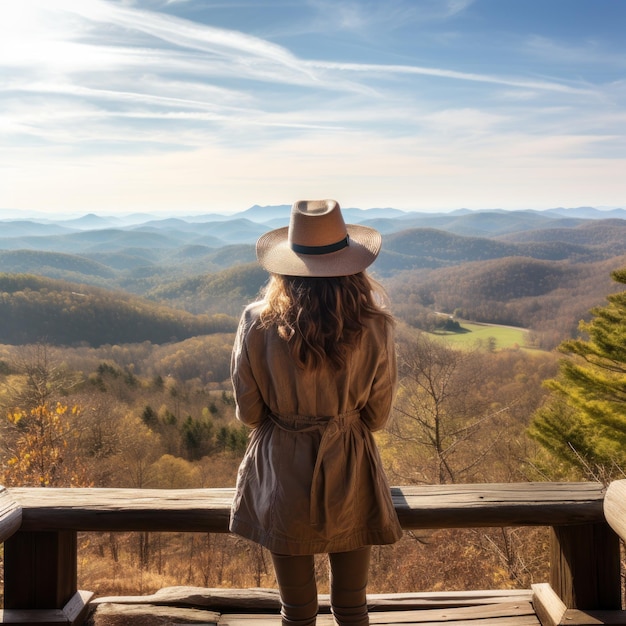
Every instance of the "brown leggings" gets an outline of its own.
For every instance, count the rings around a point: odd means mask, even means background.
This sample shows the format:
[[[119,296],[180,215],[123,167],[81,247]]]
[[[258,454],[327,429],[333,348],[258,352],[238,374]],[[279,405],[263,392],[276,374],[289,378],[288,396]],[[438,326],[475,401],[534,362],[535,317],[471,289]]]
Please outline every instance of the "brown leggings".
[[[336,623],[340,626],[367,626],[369,622],[366,597],[371,547],[367,546],[354,551],[329,554],[330,568],[330,595],[331,607]],[[291,556],[272,553],[274,568],[279,587],[282,607],[281,614],[283,626],[314,626],[318,609],[317,590],[313,555]]]

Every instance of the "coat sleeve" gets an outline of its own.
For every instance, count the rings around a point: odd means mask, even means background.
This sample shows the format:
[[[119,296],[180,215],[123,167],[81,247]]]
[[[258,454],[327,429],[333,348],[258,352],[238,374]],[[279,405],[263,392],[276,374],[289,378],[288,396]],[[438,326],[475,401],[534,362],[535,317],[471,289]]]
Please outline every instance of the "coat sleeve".
[[[380,350],[379,357],[369,396],[365,406],[361,411],[361,418],[371,431],[381,430],[386,424],[390,416],[397,387],[397,366],[394,331],[391,324],[387,322],[386,327],[387,331],[386,340]]]
[[[247,338],[254,322],[248,308],[241,317],[234,344],[231,359],[231,379],[233,386],[237,419],[252,428],[258,427],[266,415],[266,407],[261,395],[260,390],[254,375],[248,352]]]

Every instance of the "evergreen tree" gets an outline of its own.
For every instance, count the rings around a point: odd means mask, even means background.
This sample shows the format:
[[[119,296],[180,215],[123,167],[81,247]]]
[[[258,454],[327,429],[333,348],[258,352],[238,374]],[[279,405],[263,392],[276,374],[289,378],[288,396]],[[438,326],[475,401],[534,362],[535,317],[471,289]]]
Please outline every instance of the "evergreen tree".
[[[579,328],[584,338],[563,341],[558,350],[567,356],[562,359],[558,376],[546,382],[551,394],[546,404],[534,414],[529,433],[562,463],[561,469],[574,468],[595,479],[608,480],[626,473],[626,290],[607,296],[608,305],[591,309],[592,319],[588,322],[581,322]],[[610,274],[617,283],[626,284],[626,267]]]

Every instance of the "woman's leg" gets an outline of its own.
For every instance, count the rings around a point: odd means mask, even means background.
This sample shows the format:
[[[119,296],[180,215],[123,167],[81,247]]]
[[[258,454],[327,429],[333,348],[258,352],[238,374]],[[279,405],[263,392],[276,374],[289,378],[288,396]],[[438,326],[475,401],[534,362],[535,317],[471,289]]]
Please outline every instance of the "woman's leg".
[[[369,623],[366,596],[366,589],[368,581],[371,547],[367,546],[354,551],[339,553],[333,553],[329,554],[331,570],[330,589],[331,605],[334,617],[339,626],[367,626]]]
[[[284,626],[314,626],[318,610],[318,599],[313,555],[295,556],[281,555],[272,553],[272,559],[280,593],[282,609],[281,610],[282,622]]]

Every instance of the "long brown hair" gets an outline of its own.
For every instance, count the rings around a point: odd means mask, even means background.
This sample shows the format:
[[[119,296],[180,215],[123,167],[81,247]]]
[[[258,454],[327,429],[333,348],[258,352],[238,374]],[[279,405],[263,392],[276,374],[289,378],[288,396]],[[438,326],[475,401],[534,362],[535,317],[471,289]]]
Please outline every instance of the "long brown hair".
[[[259,319],[264,328],[275,326],[280,337],[289,343],[289,348],[296,364],[303,368],[320,369],[326,362],[338,370],[345,366],[349,355],[359,343],[367,318],[379,316],[392,324],[393,318],[385,309],[385,297],[383,288],[363,271],[354,275],[338,277],[296,277],[271,274],[264,296],[265,306]]]

